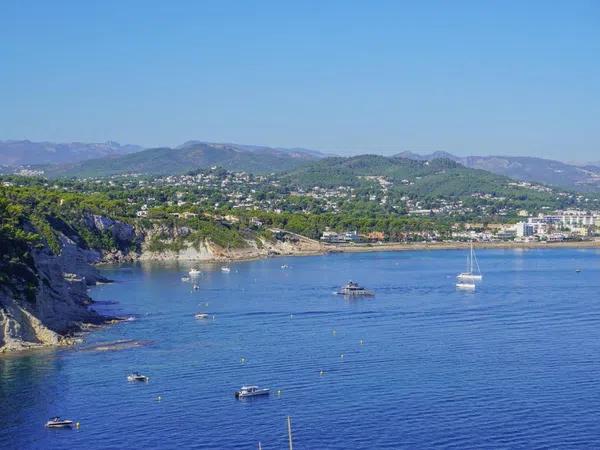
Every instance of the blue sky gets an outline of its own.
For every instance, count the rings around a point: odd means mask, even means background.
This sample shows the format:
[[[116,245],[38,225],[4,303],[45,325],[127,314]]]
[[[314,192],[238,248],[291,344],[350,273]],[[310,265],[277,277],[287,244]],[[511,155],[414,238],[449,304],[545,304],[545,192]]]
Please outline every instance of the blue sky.
[[[88,2],[3,0],[0,4],[0,139],[105,141],[110,139],[147,146],[176,145],[189,139],[314,148],[341,153],[445,150],[458,154],[502,154],[542,156],[566,160],[600,160],[600,1],[446,1],[382,2],[322,1],[318,2],[252,1],[114,1]]]

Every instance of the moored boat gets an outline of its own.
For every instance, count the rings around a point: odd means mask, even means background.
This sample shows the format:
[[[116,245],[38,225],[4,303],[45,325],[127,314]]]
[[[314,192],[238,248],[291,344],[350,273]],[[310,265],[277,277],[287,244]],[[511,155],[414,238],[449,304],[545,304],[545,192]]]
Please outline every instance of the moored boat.
[[[195,318],[198,319],[205,319],[209,318],[209,314],[205,313],[197,313],[196,315],[195,313]]]
[[[129,375],[128,374],[127,380],[131,382],[147,382],[149,381],[149,377],[141,374],[139,372],[135,372]]]
[[[235,391],[235,397],[239,399],[243,398],[252,397],[256,396],[269,395],[271,389],[265,388],[260,388],[257,386],[242,386],[239,391]]]
[[[338,295],[351,296],[374,296],[373,292],[368,290],[361,286],[357,282],[349,281],[346,285],[341,288],[337,293]]]
[[[456,288],[460,290],[473,291],[475,291],[476,287],[476,285],[472,282],[460,282],[460,281],[456,283]]]
[[[189,275],[193,277],[195,276],[199,276],[201,273],[201,271],[200,270],[196,268],[192,268],[189,272]]]
[[[482,275],[480,271],[478,263],[473,247],[473,243],[471,241],[470,246],[470,251],[467,257],[467,271],[461,273],[457,275],[457,279],[461,282],[467,282],[482,281]]]
[[[227,273],[229,273],[231,271],[230,267],[226,266],[222,266],[224,267],[221,267],[221,271]]]
[[[71,428],[74,424],[73,420],[63,419],[58,416],[50,418],[47,422],[45,426],[48,428]]]

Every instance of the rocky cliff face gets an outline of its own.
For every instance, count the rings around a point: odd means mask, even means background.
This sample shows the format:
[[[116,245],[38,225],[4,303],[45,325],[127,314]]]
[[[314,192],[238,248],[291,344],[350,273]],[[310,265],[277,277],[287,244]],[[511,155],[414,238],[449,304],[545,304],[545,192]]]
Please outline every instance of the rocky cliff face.
[[[210,262],[234,260],[243,260],[261,258],[270,256],[310,254],[321,253],[326,251],[325,247],[319,242],[307,238],[285,233],[272,240],[268,240],[260,238],[246,240],[244,247],[230,248],[225,248],[207,240],[199,244],[190,242],[184,240],[183,247],[175,250],[152,251],[147,244],[154,234],[149,233],[139,255],[139,259],[145,261],[159,260],[166,261],[187,261]],[[164,240],[164,244],[171,244],[174,238],[186,235],[179,230]],[[159,231],[164,234],[164,230]]]
[[[278,231],[270,240],[256,236],[248,238],[242,246],[227,249],[208,240],[199,243],[188,242],[190,230],[185,227],[172,228],[158,225],[148,230],[135,229],[132,225],[99,215],[87,214],[82,217],[88,231],[97,236],[111,237],[116,248],[110,251],[100,251],[92,249],[75,229],[57,221],[55,229],[60,249],[55,255],[47,245],[30,246],[21,249],[16,271],[0,287],[0,352],[22,350],[35,347],[71,344],[73,333],[85,329],[88,324],[98,324],[110,319],[100,315],[90,308],[92,301],[87,292],[87,287],[107,280],[99,274],[94,265],[100,262],[119,262],[137,260],[163,260],[218,261],[259,258],[268,256],[316,253],[325,251],[323,246],[318,242],[292,234]],[[164,250],[151,251],[150,241],[157,236]],[[32,224],[26,224],[33,232]]]
[[[80,248],[69,238],[61,236],[62,251],[57,257],[47,248],[31,249],[31,261],[33,265],[30,269],[29,286],[21,279],[15,279],[11,285],[0,285],[0,352],[21,350],[37,347],[55,345],[65,345],[73,342],[72,334],[90,324],[99,324],[108,319],[89,308],[92,302],[87,293],[87,286],[100,281],[107,281],[89,264],[100,260],[100,255],[96,252]]]

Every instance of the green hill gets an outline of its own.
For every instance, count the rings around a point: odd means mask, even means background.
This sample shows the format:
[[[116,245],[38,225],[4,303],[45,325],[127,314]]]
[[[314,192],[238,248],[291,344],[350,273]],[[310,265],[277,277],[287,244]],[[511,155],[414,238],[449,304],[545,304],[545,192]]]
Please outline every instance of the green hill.
[[[533,185],[528,187],[518,186],[514,180],[482,170],[469,168],[449,159],[416,160],[399,157],[387,157],[375,155],[361,155],[348,158],[326,158],[300,167],[282,175],[282,181],[298,188],[309,189],[316,187],[331,189],[341,186],[349,186],[360,191],[371,190],[379,182],[371,177],[380,177],[388,183],[387,188],[388,194],[393,198],[398,199],[406,196],[413,199],[426,202],[445,199],[472,203],[476,197],[490,196],[496,199],[505,199],[513,205],[519,204],[525,207],[536,207],[541,206],[556,207],[568,205],[569,201],[565,198],[558,198],[556,190],[539,185]]]
[[[323,159],[303,166],[289,172],[281,178],[286,181],[295,185],[307,188],[316,186],[332,188],[343,185],[357,187],[364,183],[364,177],[370,177],[377,176],[384,177],[391,182],[414,186],[410,189],[416,191],[423,187],[427,192],[448,193],[465,193],[485,191],[498,188],[505,185],[511,181],[508,177],[498,176],[482,170],[469,169],[449,159],[436,159],[429,161],[423,161],[394,157],[387,157],[376,155],[361,155],[347,158],[336,157]]]

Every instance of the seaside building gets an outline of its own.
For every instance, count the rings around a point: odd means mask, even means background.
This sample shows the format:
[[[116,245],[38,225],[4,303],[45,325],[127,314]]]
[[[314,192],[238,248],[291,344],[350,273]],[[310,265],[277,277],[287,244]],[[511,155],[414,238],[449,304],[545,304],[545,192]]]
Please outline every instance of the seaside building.
[[[360,236],[356,230],[343,233],[339,233],[327,230],[323,232],[320,240],[327,243],[353,243],[360,242]]]

